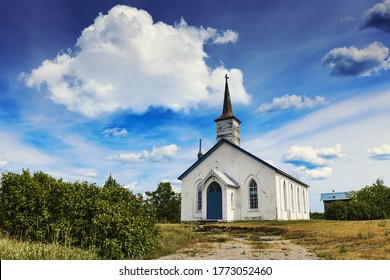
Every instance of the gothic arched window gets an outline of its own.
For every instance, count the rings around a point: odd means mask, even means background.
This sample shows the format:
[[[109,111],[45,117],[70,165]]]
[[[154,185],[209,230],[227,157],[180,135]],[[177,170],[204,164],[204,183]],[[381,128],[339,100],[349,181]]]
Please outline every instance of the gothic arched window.
[[[197,206],[196,210],[199,211],[203,210],[202,209],[202,189],[197,188]]]
[[[294,191],[293,185],[292,183],[290,188],[291,188],[290,194],[291,196],[291,207],[293,213],[295,208],[294,201],[294,194],[293,189]]]
[[[287,211],[287,192],[286,183],[284,180],[283,185],[283,194],[284,206],[284,210]]]
[[[256,181],[252,179],[249,184],[249,208],[252,209],[258,209],[258,189]]]

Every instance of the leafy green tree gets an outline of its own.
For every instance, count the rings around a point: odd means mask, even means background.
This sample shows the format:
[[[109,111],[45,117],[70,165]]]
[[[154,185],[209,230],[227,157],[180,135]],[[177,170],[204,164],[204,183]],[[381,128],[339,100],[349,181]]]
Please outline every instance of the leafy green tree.
[[[173,223],[180,222],[181,204],[181,198],[180,194],[173,191],[170,182],[161,182],[158,186],[156,190],[152,192],[145,192],[147,197],[146,202],[154,208],[156,212],[156,217],[159,222],[169,222]]]
[[[364,202],[369,203],[367,204],[373,205],[379,208],[385,212],[386,217],[390,218],[390,188],[385,185],[383,179],[377,179],[373,185],[364,187],[360,190],[354,192],[352,198],[357,201]]]

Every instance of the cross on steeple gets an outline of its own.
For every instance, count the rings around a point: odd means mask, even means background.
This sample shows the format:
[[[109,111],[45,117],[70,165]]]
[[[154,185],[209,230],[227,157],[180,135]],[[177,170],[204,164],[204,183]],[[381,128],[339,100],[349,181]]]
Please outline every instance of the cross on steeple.
[[[226,83],[227,83],[229,78],[227,74],[225,75]]]

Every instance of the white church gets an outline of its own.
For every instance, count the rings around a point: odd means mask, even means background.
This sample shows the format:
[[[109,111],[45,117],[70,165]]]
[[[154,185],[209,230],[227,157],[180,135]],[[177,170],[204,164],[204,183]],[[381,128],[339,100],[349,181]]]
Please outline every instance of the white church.
[[[216,136],[217,142],[208,152],[203,155],[200,147],[197,161],[182,174],[178,179],[182,181],[181,221],[229,221],[252,220],[286,220],[309,219],[308,185],[288,174],[271,165],[240,147],[240,120],[234,116],[229,91],[227,74],[226,76],[224,99],[222,115],[215,120],[216,126]]]

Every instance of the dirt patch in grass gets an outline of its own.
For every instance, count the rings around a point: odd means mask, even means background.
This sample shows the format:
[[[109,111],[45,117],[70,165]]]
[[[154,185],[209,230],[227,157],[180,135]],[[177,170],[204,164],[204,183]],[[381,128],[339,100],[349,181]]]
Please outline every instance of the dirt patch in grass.
[[[316,259],[315,254],[310,252],[300,245],[294,244],[288,240],[284,240],[280,233],[286,233],[284,229],[269,227],[251,227],[211,226],[203,227],[197,227],[196,231],[200,232],[208,237],[200,242],[191,245],[190,247],[179,250],[175,253],[162,257],[161,259],[179,260],[196,259],[196,260],[207,259],[245,260],[288,259],[292,260],[309,259]]]

